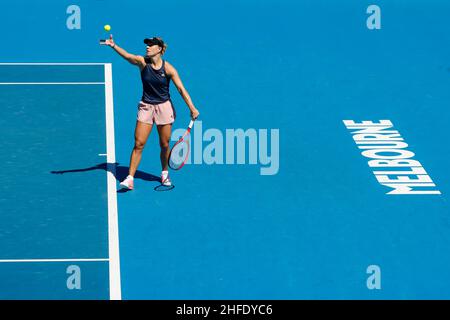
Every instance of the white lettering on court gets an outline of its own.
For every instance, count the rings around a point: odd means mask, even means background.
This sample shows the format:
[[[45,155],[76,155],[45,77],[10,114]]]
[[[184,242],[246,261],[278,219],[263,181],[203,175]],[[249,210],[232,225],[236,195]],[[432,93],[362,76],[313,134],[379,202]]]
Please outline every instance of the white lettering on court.
[[[350,130],[354,140],[364,157],[371,159],[368,162],[369,167],[373,168],[373,172],[378,182],[382,185],[393,189],[386,194],[393,195],[442,194],[435,188],[436,186],[419,161],[412,159],[415,155],[412,151],[406,149],[408,145],[397,130],[393,130],[393,123],[389,120],[380,120],[379,122],[365,121],[358,123],[352,120],[343,120],[346,127]]]

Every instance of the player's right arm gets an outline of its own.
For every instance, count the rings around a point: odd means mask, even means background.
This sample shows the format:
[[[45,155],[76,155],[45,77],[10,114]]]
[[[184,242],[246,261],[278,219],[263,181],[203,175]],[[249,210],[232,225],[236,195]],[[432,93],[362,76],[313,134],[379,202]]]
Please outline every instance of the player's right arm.
[[[141,69],[144,65],[145,67],[145,62],[144,57],[141,56],[128,53],[127,51],[117,45],[114,41],[112,35],[110,35],[110,38],[104,42],[104,43],[112,48],[122,57],[130,63],[139,66]]]

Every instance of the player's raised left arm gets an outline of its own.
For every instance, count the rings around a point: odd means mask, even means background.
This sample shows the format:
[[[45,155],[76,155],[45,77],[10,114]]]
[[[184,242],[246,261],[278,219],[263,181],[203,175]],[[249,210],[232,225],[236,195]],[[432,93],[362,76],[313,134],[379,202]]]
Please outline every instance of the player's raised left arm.
[[[177,71],[173,66],[166,61],[166,71],[167,75],[171,78],[178,91],[187,105],[190,110],[191,116],[192,119],[196,119],[199,115],[199,112],[194,105],[191,99],[189,94],[185,88]]]

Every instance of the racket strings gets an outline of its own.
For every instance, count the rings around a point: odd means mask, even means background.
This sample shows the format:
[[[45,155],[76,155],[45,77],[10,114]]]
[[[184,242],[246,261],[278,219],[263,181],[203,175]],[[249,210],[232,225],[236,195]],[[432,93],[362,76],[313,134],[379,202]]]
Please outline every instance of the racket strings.
[[[189,144],[189,135],[188,135],[182,140],[177,142],[172,149],[170,154],[169,161],[169,166],[173,169],[178,169],[182,167],[186,162],[188,158],[189,154],[190,145]]]

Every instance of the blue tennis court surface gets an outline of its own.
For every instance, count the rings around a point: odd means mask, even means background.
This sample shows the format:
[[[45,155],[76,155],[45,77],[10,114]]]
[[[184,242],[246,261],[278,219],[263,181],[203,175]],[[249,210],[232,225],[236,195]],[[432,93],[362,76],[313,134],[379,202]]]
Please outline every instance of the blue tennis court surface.
[[[2,147],[1,160],[7,183],[2,183],[1,196],[2,216],[1,233],[2,253],[1,260],[2,298],[109,298],[108,267],[108,199],[106,173],[106,157],[98,157],[102,153],[106,153],[105,98],[105,73],[103,65],[0,65],[0,96],[3,113],[1,120],[2,134]],[[64,291],[56,280],[67,278],[68,268],[81,261],[87,281],[82,291]],[[101,163],[105,164],[98,170],[77,171],[70,174],[64,171],[68,168],[77,169]],[[12,272],[17,269],[17,276]]]
[[[189,2],[172,0],[156,5],[160,16],[142,0],[129,7],[113,1],[76,1],[81,18],[78,28],[68,28],[74,20],[68,4],[49,1],[1,4],[0,26],[9,31],[0,43],[0,164],[0,299],[450,299],[450,223],[448,158],[450,82],[448,1],[375,1],[376,10],[359,1],[265,1]],[[153,128],[135,178],[135,190],[124,192],[118,183],[126,177],[134,138],[137,107],[142,91],[138,70],[97,40],[109,37],[102,27],[110,23],[116,43],[131,53],[145,55],[144,37],[161,36],[169,45],[164,57],[177,69],[200,114],[192,131],[191,161],[179,171],[170,172],[175,188],[165,192],[156,191],[161,173],[157,132]],[[172,84],[171,95],[177,114],[173,140],[183,133],[189,122],[188,108]],[[379,8],[380,29],[370,29],[368,20]]]

